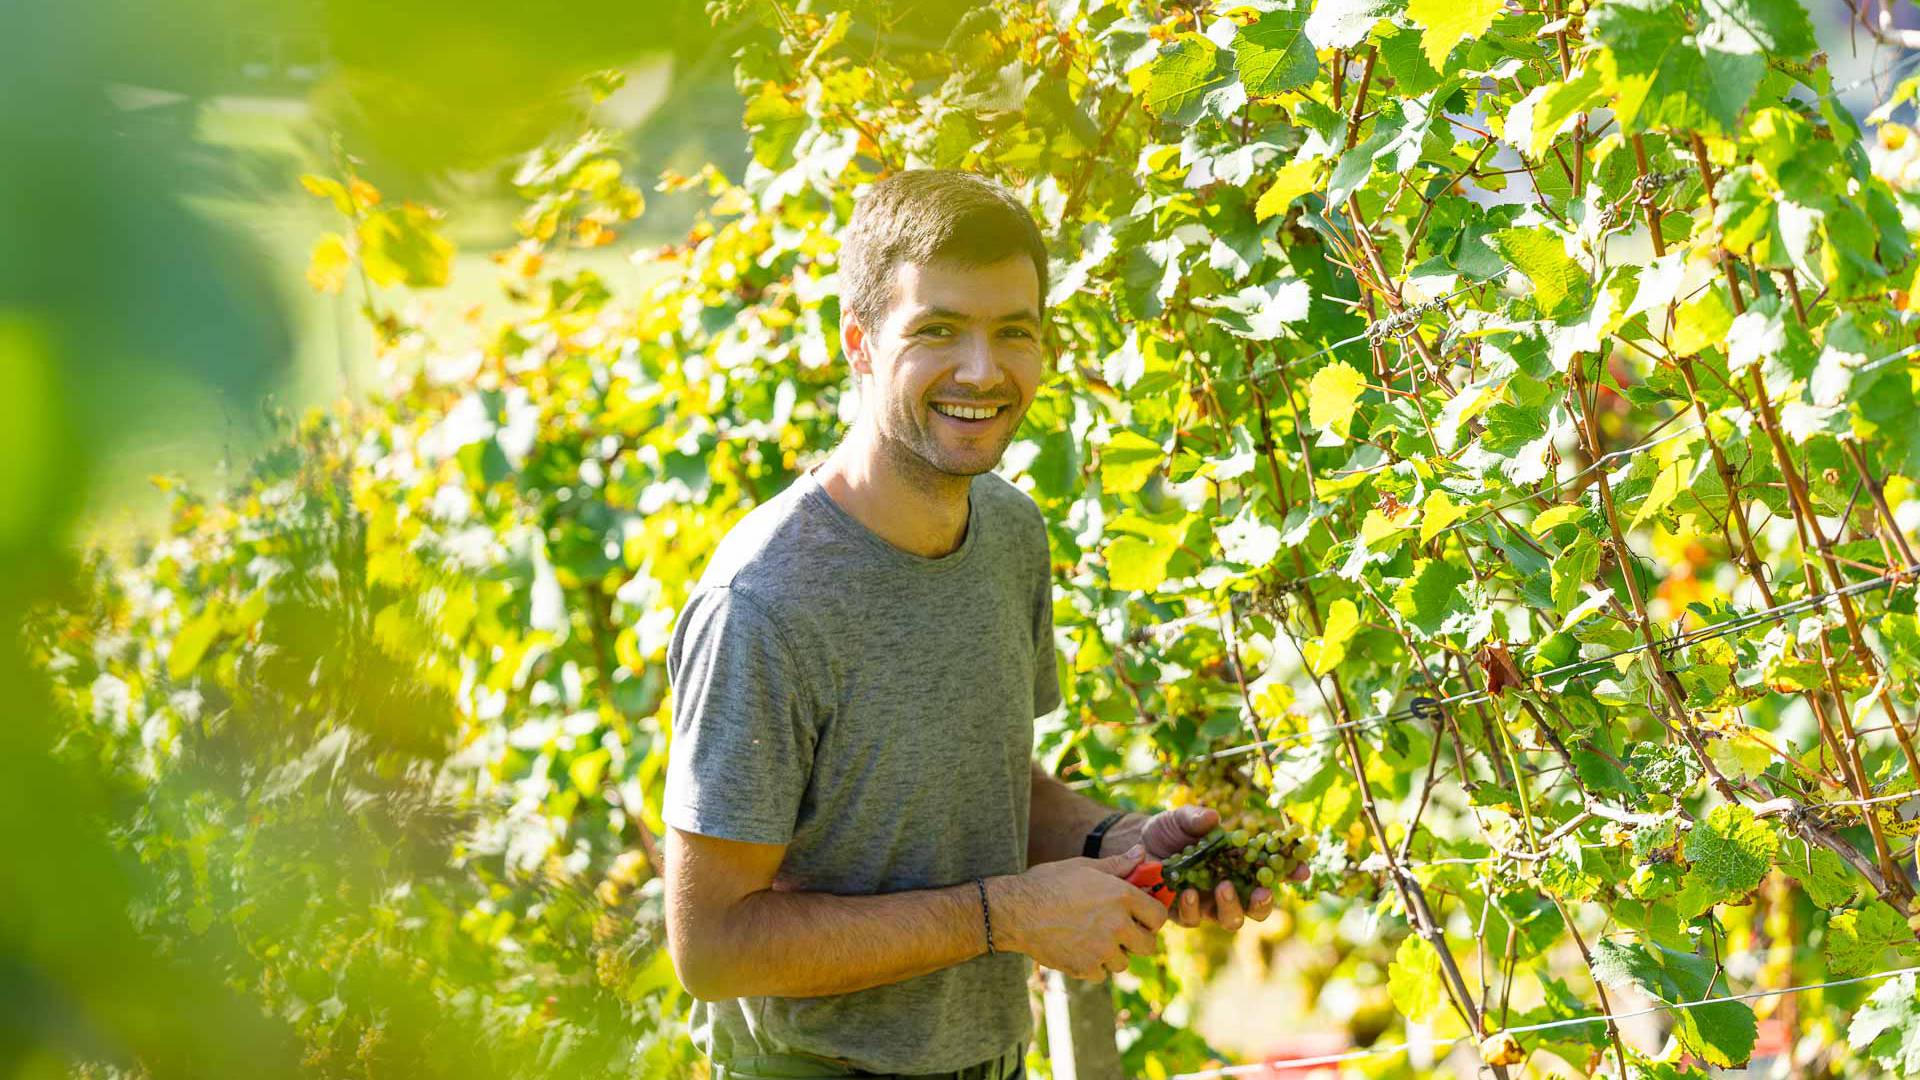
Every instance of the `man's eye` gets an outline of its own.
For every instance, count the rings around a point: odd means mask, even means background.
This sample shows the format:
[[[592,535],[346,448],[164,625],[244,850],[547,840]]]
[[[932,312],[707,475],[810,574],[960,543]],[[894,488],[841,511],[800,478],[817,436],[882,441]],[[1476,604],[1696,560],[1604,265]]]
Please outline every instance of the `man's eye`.
[[[918,336],[943,338],[951,336],[952,332],[950,327],[938,324],[925,327],[918,331]]]
[[[1033,335],[1031,331],[1025,328],[1019,327],[1013,327],[1008,329],[1004,332],[1009,336],[1024,338],[1031,338]]]

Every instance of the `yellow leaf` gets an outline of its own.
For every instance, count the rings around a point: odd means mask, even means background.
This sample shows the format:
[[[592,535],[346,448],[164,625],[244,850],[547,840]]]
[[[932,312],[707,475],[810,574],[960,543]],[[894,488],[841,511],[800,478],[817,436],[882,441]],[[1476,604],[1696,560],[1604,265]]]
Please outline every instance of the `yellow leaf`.
[[[1317,429],[1330,430],[1343,437],[1347,436],[1358,400],[1366,385],[1364,375],[1344,361],[1337,361],[1317,371],[1309,384],[1308,397],[1310,424]]]
[[[339,233],[327,233],[315,244],[306,273],[306,278],[312,289],[327,294],[337,294],[344,288],[351,265],[351,258],[344,239]]]
[[[1455,504],[1447,492],[1442,490],[1433,492],[1421,505],[1422,519],[1420,538],[1422,544],[1430,543],[1435,537],[1466,516],[1466,509]]]
[[[1308,158],[1295,160],[1280,168],[1271,183],[1260,197],[1255,207],[1256,219],[1263,222],[1285,211],[1294,200],[1316,189],[1321,160]]]
[[[1529,531],[1538,536],[1577,517],[1582,511],[1582,506],[1570,503],[1553,506],[1537,515],[1528,527]]]
[[[1343,598],[1334,601],[1329,607],[1323,636],[1317,641],[1308,642],[1304,650],[1310,667],[1317,674],[1326,674],[1335,668],[1345,659],[1348,646],[1360,626],[1357,606],[1351,601]]]
[[[1414,515],[1413,507],[1401,507],[1397,513],[1390,515],[1377,508],[1369,509],[1360,531],[1360,541],[1371,552],[1385,552],[1393,550],[1399,543],[1398,534],[1411,527]],[[1380,546],[1380,541],[1390,537],[1395,538],[1394,542],[1384,547]]]
[[[314,196],[330,200],[339,213],[351,216],[354,210],[353,201],[346,188],[339,181],[314,174],[303,174],[300,178],[301,185]]]
[[[1504,4],[1504,0],[1408,0],[1407,16],[1423,28],[1422,47],[1431,65],[1446,75],[1442,65],[1453,48],[1462,41],[1485,33]]]
[[[1629,527],[1637,528],[1647,519],[1656,515],[1674,500],[1685,485],[1686,477],[1692,468],[1692,459],[1683,457],[1672,462],[1660,473]]]
[[[1719,289],[1710,289],[1694,301],[1683,306],[1677,311],[1668,341],[1668,347],[1675,356],[1691,356],[1710,346],[1723,345],[1732,322],[1732,315]]]

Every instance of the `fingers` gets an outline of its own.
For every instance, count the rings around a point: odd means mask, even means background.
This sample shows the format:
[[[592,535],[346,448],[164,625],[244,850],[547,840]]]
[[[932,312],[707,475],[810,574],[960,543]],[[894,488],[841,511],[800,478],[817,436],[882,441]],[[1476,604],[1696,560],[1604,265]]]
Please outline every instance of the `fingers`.
[[[1156,931],[1164,924],[1168,917],[1168,911],[1162,903],[1143,890],[1134,889],[1122,898],[1134,922],[1150,931]]]
[[[1127,969],[1129,960],[1125,951],[1119,951],[1107,958],[1102,965],[1105,973],[1116,974]]]
[[[1263,887],[1256,887],[1251,893],[1249,906],[1246,911],[1247,918],[1256,921],[1263,921],[1272,913],[1274,902],[1274,893],[1270,889]]]
[[[1214,890],[1216,919],[1223,928],[1229,930],[1237,930],[1244,920],[1244,915],[1232,882],[1221,882]]]
[[[1163,857],[1169,856],[1207,834],[1219,821],[1219,814],[1212,809],[1196,805],[1188,805],[1154,815],[1144,827],[1142,837],[1149,849]]]
[[[1136,844],[1125,853],[1087,861],[1096,869],[1115,876],[1123,877],[1132,871],[1144,859],[1145,849],[1140,845]]]
[[[1158,938],[1153,932],[1137,923],[1134,923],[1120,933],[1120,944],[1124,951],[1135,955],[1152,955],[1158,951]]]
[[[1176,903],[1174,917],[1180,926],[1190,928],[1198,927],[1202,922],[1201,899],[1198,889],[1189,888],[1182,891]]]
[[[1289,880],[1298,882],[1307,880],[1311,876],[1311,872],[1306,863],[1302,862],[1294,865],[1288,875]]]

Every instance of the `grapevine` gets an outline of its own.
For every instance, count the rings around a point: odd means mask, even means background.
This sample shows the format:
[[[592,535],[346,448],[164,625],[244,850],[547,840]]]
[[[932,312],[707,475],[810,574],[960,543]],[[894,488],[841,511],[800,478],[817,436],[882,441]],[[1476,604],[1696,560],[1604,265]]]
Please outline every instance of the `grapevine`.
[[[1218,808],[1224,841],[1174,875],[1183,884],[1274,885],[1301,979],[1299,1025],[1342,1030],[1395,1076],[1414,1072],[1416,1036],[1496,1075],[1696,1076],[1777,1052],[1799,1076],[1920,1069],[1915,824],[1920,696],[1920,334],[1911,78],[1885,26],[1862,23],[1886,88],[1880,110],[1856,116],[1803,7],[1785,0],[1377,0],[1021,3],[948,13],[893,0],[722,0],[712,15],[736,30],[750,167],[660,181],[713,199],[685,241],[643,254],[664,276],[644,297],[622,301],[565,262],[567,237],[598,243],[642,206],[607,139],[550,149],[524,172],[546,209],[509,257],[506,311],[475,341],[437,342],[368,296],[401,379],[361,415],[310,421],[246,490],[218,506],[183,497],[172,544],[100,573],[97,604],[38,636],[83,751],[164,798],[172,760],[205,736],[180,714],[194,700],[262,700],[251,660],[275,643],[259,612],[295,601],[286,550],[346,551],[347,572],[311,574],[307,589],[356,611],[357,641],[411,657],[408,679],[447,700],[445,725],[383,750],[384,775],[434,770],[489,826],[434,895],[381,901],[373,929],[425,920],[510,1002],[556,966],[582,1001],[612,1000],[667,1071],[687,1055],[660,1022],[679,1000],[650,940],[615,932],[657,856],[666,630],[717,538],[831,447],[852,407],[835,355],[834,240],[863,184],[906,166],[969,169],[1003,181],[1033,208],[1054,253],[1047,318],[1059,357],[1004,465],[1049,522],[1056,652],[1068,707],[1042,722],[1037,755],[1064,780],[1113,804]],[[1229,1054],[1179,1022],[1208,989],[1142,963],[1115,981],[1130,1075],[1217,1074]],[[255,917],[208,885],[206,866],[255,857],[244,798],[204,813],[214,856],[155,841],[168,933]],[[360,237],[374,205],[337,180],[348,233],[316,253],[316,284],[339,289],[392,229],[433,230],[432,214],[399,214]],[[278,958],[232,961],[274,1008],[298,996]],[[342,986],[340,1031],[376,1027],[380,1010]],[[328,718],[354,705],[298,683],[307,713]],[[280,748],[254,774],[294,769],[305,746]]]

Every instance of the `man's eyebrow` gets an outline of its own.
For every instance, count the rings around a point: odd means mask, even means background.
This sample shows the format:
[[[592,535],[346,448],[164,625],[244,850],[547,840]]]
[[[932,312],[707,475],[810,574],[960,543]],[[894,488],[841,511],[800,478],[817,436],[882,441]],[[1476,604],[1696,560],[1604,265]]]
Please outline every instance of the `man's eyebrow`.
[[[916,312],[910,321],[917,321],[934,318],[958,321],[968,321],[973,318],[970,314],[956,310],[940,307],[933,307]],[[1032,309],[1023,308],[990,320],[1003,324],[1021,322],[1036,324],[1040,322],[1039,316]]]

